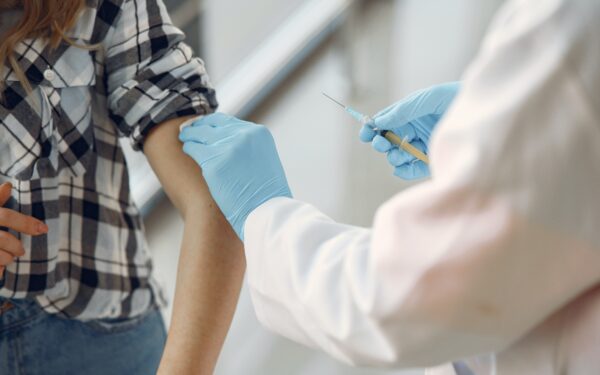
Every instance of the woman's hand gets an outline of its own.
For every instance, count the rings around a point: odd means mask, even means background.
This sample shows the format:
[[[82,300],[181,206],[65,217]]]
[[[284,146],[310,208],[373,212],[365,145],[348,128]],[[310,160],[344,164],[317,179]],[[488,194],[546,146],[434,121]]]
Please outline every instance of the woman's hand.
[[[12,188],[10,183],[0,184],[0,228],[8,228],[21,233],[34,236],[47,233],[48,227],[42,222],[32,217],[24,215],[13,210],[2,208],[10,197]],[[19,239],[10,233],[4,230],[0,230],[0,279],[3,277],[6,266],[14,262],[15,258],[25,255],[24,247]]]

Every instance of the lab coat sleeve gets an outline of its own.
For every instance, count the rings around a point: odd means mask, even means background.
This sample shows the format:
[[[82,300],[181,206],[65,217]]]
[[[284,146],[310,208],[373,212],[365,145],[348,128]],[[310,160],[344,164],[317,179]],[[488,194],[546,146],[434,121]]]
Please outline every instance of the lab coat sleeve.
[[[600,280],[600,139],[600,70],[600,57],[595,39],[599,33],[600,4],[594,1],[512,1],[499,13],[478,57],[466,73],[463,90],[435,134],[431,147],[432,179],[395,196],[378,210],[371,230],[338,224],[305,203],[285,198],[273,199],[252,212],[245,227],[249,286],[258,317],[265,326],[294,340],[316,347],[346,362],[365,365],[428,366],[507,347]]]

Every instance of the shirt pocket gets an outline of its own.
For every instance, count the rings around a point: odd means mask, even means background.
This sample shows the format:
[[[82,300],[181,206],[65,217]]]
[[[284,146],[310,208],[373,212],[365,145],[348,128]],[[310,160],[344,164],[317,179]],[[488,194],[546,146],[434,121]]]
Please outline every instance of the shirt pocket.
[[[28,73],[33,92],[29,94],[13,72],[7,77],[5,99],[0,108],[0,173],[20,180],[27,180],[46,177],[53,177],[63,170],[75,176],[83,174],[92,160],[94,141],[92,121],[92,106],[96,77],[94,60],[92,54],[89,50],[71,46],[62,48],[60,56],[51,64],[40,64],[40,61],[53,61],[48,56],[38,56],[33,63],[37,73],[31,76],[31,68]]]

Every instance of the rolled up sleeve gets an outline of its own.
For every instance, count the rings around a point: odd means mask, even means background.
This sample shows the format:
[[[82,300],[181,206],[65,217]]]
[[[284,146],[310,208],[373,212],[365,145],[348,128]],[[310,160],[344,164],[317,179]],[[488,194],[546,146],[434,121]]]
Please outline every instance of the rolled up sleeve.
[[[173,25],[162,0],[125,0],[120,4],[121,10],[104,42],[105,57],[104,65],[110,117],[123,135],[129,137],[134,148],[141,149],[146,135],[157,125],[174,118],[212,113],[217,107],[216,94],[210,83],[203,61],[195,56],[190,47],[183,42],[184,38],[183,32]]]

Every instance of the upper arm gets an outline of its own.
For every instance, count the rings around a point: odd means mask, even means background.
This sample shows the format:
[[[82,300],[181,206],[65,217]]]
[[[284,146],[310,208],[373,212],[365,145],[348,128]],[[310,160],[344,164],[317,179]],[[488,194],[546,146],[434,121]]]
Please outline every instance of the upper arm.
[[[144,152],[151,166],[157,175],[166,193],[178,210],[185,216],[190,209],[200,209],[206,212],[218,213],[218,208],[214,202],[202,175],[200,168],[192,159],[183,152],[181,143],[178,138],[180,125],[187,118],[182,118],[165,122],[152,130],[145,140]]]
[[[111,118],[122,134],[129,137],[134,147],[138,149],[144,148],[144,152],[168,195],[180,211],[184,214],[190,204],[212,203],[199,167],[183,153],[178,137],[178,126],[184,119],[213,112],[217,106],[215,95],[203,63],[183,41],[185,35],[172,24],[163,0],[104,0],[99,18],[110,25],[102,44],[108,107]]]
[[[196,57],[189,46],[183,42],[184,34],[172,24],[162,0],[125,0],[121,3],[118,17],[112,17],[110,28],[102,44],[104,52],[104,66],[108,95],[108,105],[111,118],[122,133],[130,138],[135,148],[141,148],[146,137],[155,126],[169,120],[187,116],[212,113],[217,107],[215,92],[211,86],[203,61]]]

